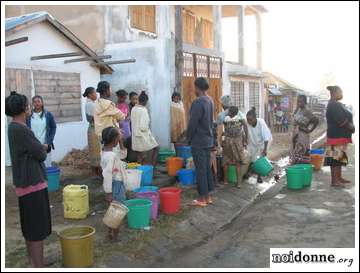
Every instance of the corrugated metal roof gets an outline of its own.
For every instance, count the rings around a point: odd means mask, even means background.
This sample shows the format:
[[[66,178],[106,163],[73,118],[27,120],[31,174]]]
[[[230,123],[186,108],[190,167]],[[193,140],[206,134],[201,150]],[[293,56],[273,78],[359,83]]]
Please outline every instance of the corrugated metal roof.
[[[6,32],[10,33],[15,32],[19,29],[30,26],[32,24],[41,22],[46,21],[59,31],[68,39],[77,46],[89,56],[97,57],[97,54],[91,49],[74,34],[51,15],[45,11],[28,14],[17,17],[13,17],[5,19],[6,28],[5,26]],[[114,70],[108,65],[102,65],[101,70],[111,74]],[[93,61],[98,62],[97,59]]]
[[[281,91],[277,88],[268,88],[268,90],[272,95],[277,96],[281,96],[282,95]]]
[[[49,14],[48,13],[44,11],[40,11],[40,12],[33,13],[20,16],[16,17],[6,18],[5,23],[5,30],[8,31],[16,27],[16,26],[24,24],[36,19],[38,19],[42,17],[44,17]]]

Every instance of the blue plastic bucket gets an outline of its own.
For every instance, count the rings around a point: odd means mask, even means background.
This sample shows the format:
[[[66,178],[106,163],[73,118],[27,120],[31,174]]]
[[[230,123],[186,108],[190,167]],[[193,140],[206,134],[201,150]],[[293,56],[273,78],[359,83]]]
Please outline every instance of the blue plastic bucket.
[[[141,186],[145,186],[152,185],[153,177],[153,166],[149,165],[143,165],[136,168],[142,171]]]
[[[60,169],[56,167],[47,167],[46,169],[48,180],[48,191],[51,192],[57,191],[59,189],[60,175]]]
[[[324,154],[325,150],[324,152],[324,149],[312,149],[311,151],[310,149],[310,154]]]
[[[133,190],[133,192],[137,193],[142,192],[155,192],[159,190],[159,187],[155,186],[143,186],[139,188]]]
[[[195,174],[194,170],[188,169],[182,169],[177,172],[177,173],[179,180],[180,184],[185,185],[193,185],[195,181]]]
[[[176,150],[177,157],[180,157],[184,159],[184,162],[186,162],[186,160],[192,157],[191,148],[190,146],[178,146],[177,145]]]

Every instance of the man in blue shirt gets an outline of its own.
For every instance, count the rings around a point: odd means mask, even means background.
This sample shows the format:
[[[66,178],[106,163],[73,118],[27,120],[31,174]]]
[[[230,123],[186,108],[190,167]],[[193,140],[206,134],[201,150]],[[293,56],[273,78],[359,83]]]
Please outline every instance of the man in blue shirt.
[[[204,207],[213,203],[212,199],[209,193],[214,190],[214,180],[211,169],[211,151],[214,145],[213,123],[214,121],[214,103],[210,96],[206,95],[209,88],[209,84],[205,78],[200,77],[195,80],[195,90],[197,98],[192,104],[190,110],[190,117],[187,132],[187,138],[192,150],[192,154],[196,170],[197,189],[198,189],[199,196],[198,200],[194,200],[192,204],[198,206]]]

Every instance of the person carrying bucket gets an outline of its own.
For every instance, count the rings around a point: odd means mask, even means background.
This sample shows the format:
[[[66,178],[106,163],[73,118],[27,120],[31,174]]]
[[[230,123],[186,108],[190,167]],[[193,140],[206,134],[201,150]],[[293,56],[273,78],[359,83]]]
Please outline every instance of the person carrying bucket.
[[[113,201],[116,201],[122,203],[126,200],[126,191],[125,187],[124,182],[127,178],[126,173],[126,163],[122,161],[119,157],[114,151],[114,149],[117,145],[121,137],[120,130],[114,127],[107,127],[102,132],[102,138],[103,150],[101,156],[101,166],[103,171],[102,173],[104,178],[103,181],[103,187],[106,194],[106,200],[109,204]],[[116,240],[119,230],[120,229],[113,229],[109,228],[109,232],[108,236],[110,240]]]
[[[250,155],[252,163],[256,161],[260,156],[266,156],[269,144],[272,140],[272,135],[270,130],[263,119],[257,118],[255,106],[252,109],[248,111],[246,116],[248,125],[248,151]],[[262,183],[262,179],[260,175],[258,175],[257,182]],[[249,175],[249,171],[246,176],[247,178]]]
[[[197,98],[193,102],[190,109],[190,117],[187,130],[187,139],[190,145],[196,170],[197,190],[198,188],[199,198],[193,201],[192,205],[203,207],[213,203],[210,192],[214,190],[214,184],[213,175],[211,169],[211,151],[214,145],[213,125],[214,115],[214,103],[210,96],[207,96],[207,92],[209,88],[209,84],[205,78],[200,77],[195,80],[195,90]]]
[[[246,125],[245,121],[238,115],[238,107],[232,105],[229,109],[228,114],[225,118],[224,122],[225,130],[225,138],[223,144],[223,151],[224,155],[223,159],[224,165],[224,184],[228,184],[228,168],[230,164],[236,165],[237,179],[236,187],[240,188],[241,186],[242,179],[248,169],[249,163],[248,155],[246,157],[245,148],[247,139],[243,137],[243,129]]]

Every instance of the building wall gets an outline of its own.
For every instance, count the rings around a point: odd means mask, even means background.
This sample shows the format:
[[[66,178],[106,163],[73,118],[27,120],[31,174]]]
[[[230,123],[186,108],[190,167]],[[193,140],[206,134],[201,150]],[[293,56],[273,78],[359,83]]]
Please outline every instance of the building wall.
[[[156,6],[157,36],[131,28],[128,18],[128,8],[125,6],[116,6],[107,11],[108,20],[112,22],[117,21],[118,23],[109,28],[108,39],[111,43],[107,43],[103,53],[113,55],[112,59],[122,59],[135,58],[137,62],[127,64],[113,65],[114,73],[111,75],[103,75],[102,80],[110,81],[113,91],[123,88],[129,92],[134,91],[139,93],[142,90],[146,90],[149,96],[149,103],[148,107],[151,120],[151,129],[160,146],[165,147],[169,147],[170,143],[170,109],[171,95],[174,90],[175,84],[175,48],[174,39],[172,39],[172,19],[173,9],[169,6]]]
[[[94,50],[102,50],[104,46],[104,31],[105,33],[104,14],[105,6],[93,5],[71,5],[71,9],[68,5],[5,5],[5,14],[6,18],[18,16],[39,11],[46,11],[56,18],[60,22],[72,31],[77,37]]]
[[[114,6],[105,6],[104,14],[105,32],[105,44],[113,44],[126,42],[143,41],[159,39],[171,39],[174,32],[174,10],[172,6],[156,6],[155,12],[156,20],[156,33],[152,33],[144,31],[131,27],[131,24],[129,16],[129,7],[126,5],[118,5]]]
[[[31,56],[78,51],[80,50],[66,38],[46,22],[42,22],[21,30],[5,38],[10,40],[24,36],[29,36],[29,41],[24,43],[6,47],[5,59],[6,67],[13,68],[22,68],[38,70],[44,70],[62,72],[71,72],[80,73],[81,89],[79,92],[83,92],[86,87],[91,86],[95,87],[100,79],[100,73],[98,69],[90,66],[88,62],[83,62],[64,64],[64,58],[30,61]],[[52,153],[52,159],[59,162],[72,148],[83,149],[87,144],[87,130],[88,124],[85,117],[84,108],[85,100],[82,96],[82,121],[78,122],[70,122],[58,124],[57,131],[54,143],[55,149]]]

